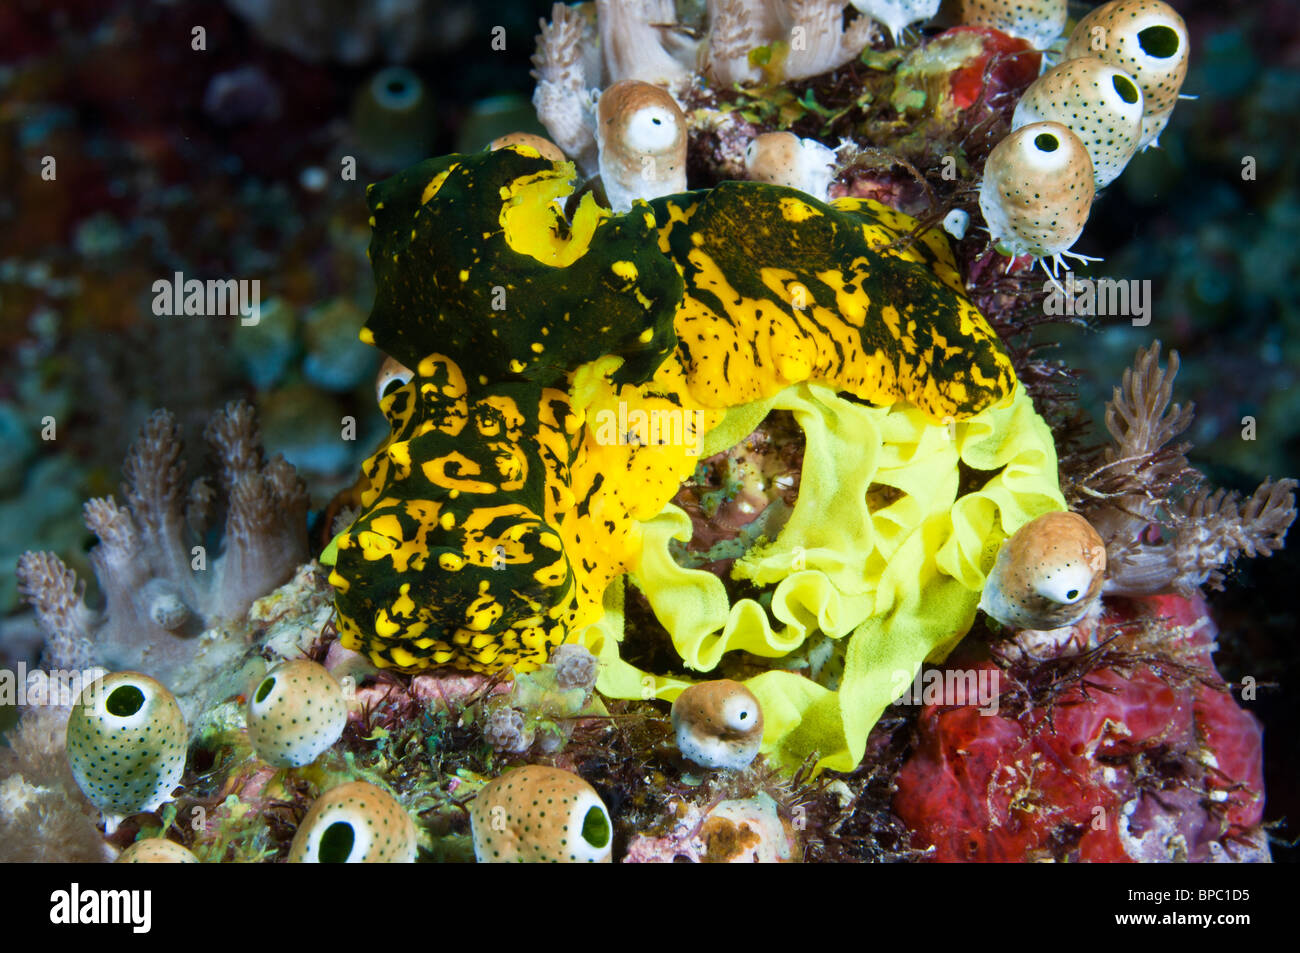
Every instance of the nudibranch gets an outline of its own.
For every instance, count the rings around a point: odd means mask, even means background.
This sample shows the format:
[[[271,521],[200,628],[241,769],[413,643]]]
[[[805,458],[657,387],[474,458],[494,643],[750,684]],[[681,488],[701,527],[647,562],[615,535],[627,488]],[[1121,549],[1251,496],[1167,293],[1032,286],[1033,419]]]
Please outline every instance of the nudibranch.
[[[586,194],[567,220],[554,200],[569,192],[573,166],[553,164],[526,146],[430,160],[371,189],[376,305],[362,335],[412,371],[389,379],[381,404],[393,433],[364,466],[363,514],[338,539],[334,573],[341,639],[379,666],[412,671],[446,664],[482,672],[537,669],[566,638],[604,617],[604,590],[640,560],[642,522],[655,518],[696,466],[701,441],[729,410],[806,381],[886,406],[908,401],[938,425],[1008,402],[1017,384],[1009,359],[982,315],[966,297],[943,236],[929,233],[909,245],[912,220],[866,200],[843,199],[827,205],[789,188],[757,183],[726,183],[712,190],[668,196],[615,215]],[[651,416],[675,414],[681,429],[665,435],[646,425]]]
[[[706,407],[728,408],[762,398],[801,381],[819,381],[872,403],[889,405],[907,399],[937,420],[969,416],[1009,395],[1015,382],[1011,363],[984,317],[966,297],[943,238],[928,232],[904,254],[891,247],[903,243],[912,220],[872,201],[844,198],[828,206],[792,189],[756,183],[726,182],[710,190],[652,202],[661,225],[660,244],[682,272],[687,290],[675,316],[677,350],[692,396]]]
[[[427,160],[367,190],[374,233],[369,251],[377,286],[375,304],[361,338],[412,369],[432,353],[443,354],[458,367],[476,370],[471,385],[506,381],[554,384],[578,365],[609,353],[625,358],[619,381],[645,381],[673,348],[672,314],[681,293],[681,280],[671,262],[655,251],[656,224],[649,212],[616,217],[585,198],[569,222],[551,202],[571,192],[571,167],[551,163],[529,146],[509,146],[492,152]]]

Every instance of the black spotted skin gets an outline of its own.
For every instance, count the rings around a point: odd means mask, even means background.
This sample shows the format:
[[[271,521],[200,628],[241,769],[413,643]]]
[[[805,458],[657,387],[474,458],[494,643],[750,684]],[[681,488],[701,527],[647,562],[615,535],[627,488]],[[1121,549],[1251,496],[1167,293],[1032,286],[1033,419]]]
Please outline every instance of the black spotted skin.
[[[680,353],[693,395],[707,406],[729,407],[768,396],[793,383],[814,379],[878,404],[910,400],[937,419],[966,417],[1005,397],[1015,384],[1012,365],[983,316],[961,292],[947,247],[919,241],[908,254],[895,249],[911,220],[874,203],[849,199],[827,206],[796,190],[769,184],[727,182],[709,191],[655,200],[661,247],[682,268],[687,292],[675,320]]]
[[[427,160],[368,190],[374,231],[370,251],[377,287],[376,300],[365,330],[372,343],[410,367],[434,351],[446,355],[474,375],[475,386],[522,378],[543,384],[560,384],[574,367],[608,353],[626,357],[618,379],[635,383],[648,379],[674,346],[672,318],[681,294],[681,280],[672,264],[657,251],[654,218],[645,211],[615,216],[586,199],[569,224],[551,199],[569,191],[568,176],[550,162],[514,147],[474,156],[457,155]]]
[[[333,582],[342,641],[380,666],[413,671],[446,665],[481,672],[534,670],[575,630],[600,618],[607,581],[636,565],[640,521],[656,515],[696,464],[681,445],[612,444],[574,403],[579,368],[613,357],[585,398],[606,409],[675,409],[692,414],[692,437],[717,424],[724,410],[801,381],[819,381],[880,404],[909,399],[936,419],[968,417],[1010,395],[1016,383],[1009,361],[986,321],[965,297],[947,242],[933,231],[907,241],[916,222],[873,202],[846,198],[826,206],[793,189],[758,183],[726,183],[711,191],[666,197],[615,216],[586,196],[568,221],[555,202],[569,192],[572,167],[548,162],[524,146],[487,153],[430,160],[370,189],[377,300],[362,337],[412,369],[411,380],[390,388],[380,403],[393,433],[364,466],[363,512],[338,541]]]

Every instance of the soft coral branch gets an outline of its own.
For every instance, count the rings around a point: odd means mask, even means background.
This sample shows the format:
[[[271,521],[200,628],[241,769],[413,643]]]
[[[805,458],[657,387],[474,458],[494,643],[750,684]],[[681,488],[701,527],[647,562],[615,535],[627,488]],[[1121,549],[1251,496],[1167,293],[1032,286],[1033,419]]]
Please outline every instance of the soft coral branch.
[[[551,22],[541,21],[532,62],[535,68],[532,73],[537,82],[532,101],[539,119],[556,145],[567,155],[575,159],[586,174],[594,174],[596,170],[596,144],[592,122],[590,91],[601,86],[600,58],[585,55],[584,51],[599,51],[599,40],[594,25],[577,9],[556,2],[553,7]]]
[[[18,563],[19,590],[34,606],[47,637],[46,662],[59,668],[84,667],[92,661],[116,669],[138,669],[166,683],[176,693],[199,690],[245,649],[237,634],[218,625],[243,618],[254,600],[285,582],[307,558],[306,518],[309,501],[305,485],[282,457],[265,461],[253,407],[238,401],[215,415],[205,433],[217,459],[217,481],[226,500],[224,553],[211,561],[198,544],[218,496],[203,479],[184,484],[178,429],[171,415],[161,410],[151,416],[130,451],[124,467],[126,506],[109,497],[90,500],[84,507],[85,524],[100,540],[89,556],[106,604],[104,613],[94,616],[83,603],[84,585],[54,554],[26,553]]]
[[[80,670],[89,666],[91,653],[91,630],[95,619],[84,603],[84,584],[55,554],[48,552],[26,552],[19,558],[16,570],[19,594],[34,607],[38,620],[47,636],[42,662],[46,668]]]
[[[1282,547],[1286,532],[1295,518],[1294,480],[1266,481],[1243,503],[1239,494],[1204,487],[1202,475],[1188,464],[1185,454],[1190,445],[1172,442],[1190,426],[1195,408],[1173,403],[1173,386],[1179,365],[1177,352],[1171,352],[1167,368],[1161,366],[1159,343],[1137,353],[1133,367],[1127,370],[1106,409],[1106,425],[1114,441],[1105,451],[1102,463],[1074,489],[1080,509],[1107,542],[1109,568],[1106,592],[1129,595],[1143,595],[1172,591],[1186,594],[1200,586],[1221,587],[1226,569],[1240,556],[1268,555]]]

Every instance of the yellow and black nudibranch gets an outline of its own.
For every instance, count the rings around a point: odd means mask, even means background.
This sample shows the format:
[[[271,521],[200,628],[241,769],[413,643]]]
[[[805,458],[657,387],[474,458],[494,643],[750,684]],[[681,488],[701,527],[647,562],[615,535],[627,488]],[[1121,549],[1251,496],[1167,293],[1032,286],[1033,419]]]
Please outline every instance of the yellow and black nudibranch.
[[[342,639],[381,666],[411,670],[448,665],[479,671],[536,669],[571,632],[602,617],[601,596],[612,579],[635,567],[640,551],[640,522],[659,514],[698,460],[685,448],[703,433],[658,439],[602,433],[591,417],[601,408],[676,408],[699,430],[714,427],[728,410],[802,382],[819,382],[877,405],[910,401],[936,421],[967,418],[1010,397],[1016,384],[1011,364],[985,319],[964,295],[950,252],[940,235],[902,242],[913,221],[872,202],[847,198],[825,205],[793,189],[761,183],[726,183],[714,189],[660,198],[615,215],[587,193],[566,218],[560,205],[571,191],[572,165],[547,161],[532,147],[515,145],[492,152],[432,159],[370,189],[377,301],[362,336],[413,371],[392,379],[380,401],[392,435],[364,465],[363,513],[338,540],[334,575]]]

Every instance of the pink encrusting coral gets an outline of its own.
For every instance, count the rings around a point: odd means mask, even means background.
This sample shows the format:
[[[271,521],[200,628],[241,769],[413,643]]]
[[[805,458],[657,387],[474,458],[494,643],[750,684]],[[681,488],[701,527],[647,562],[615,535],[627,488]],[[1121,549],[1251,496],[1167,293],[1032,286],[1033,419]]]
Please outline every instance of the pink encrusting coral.
[[[1098,465],[1065,487],[1076,513],[1052,515],[1082,529],[1099,574],[1089,586],[1102,590],[1101,614],[1032,614],[998,611],[1006,599],[985,597],[988,611],[1019,632],[986,655],[968,641],[946,661],[944,679],[955,686],[992,685],[989,697],[924,698],[911,755],[898,774],[894,811],[913,831],[913,842],[936,861],[1174,861],[1267,860],[1261,727],[1219,675],[1212,658],[1217,632],[1199,586],[1219,587],[1233,560],[1280,550],[1295,513],[1293,480],[1267,481],[1244,503],[1234,494],[1208,488],[1173,440],[1191,424],[1192,408],[1171,403],[1179,359],[1175,352],[1164,368],[1159,344],[1140,350],[1105,412],[1113,442],[1101,452]],[[1053,544],[1044,550],[1059,556],[1066,551]]]
[[[1132,600],[1109,609],[1102,626],[1112,639],[1093,658],[1036,665],[1036,672],[1014,665],[1005,673],[992,662],[952,657],[947,666],[999,673],[1003,689],[996,715],[985,700],[949,699],[926,705],[917,724],[914,751],[898,775],[894,810],[913,831],[915,846],[927,848],[933,861],[1026,861],[1047,859],[1092,861],[1267,860],[1266,836],[1259,827],[1264,809],[1261,726],[1239,706],[1210,659],[1216,633],[1203,600],[1171,595]]]

